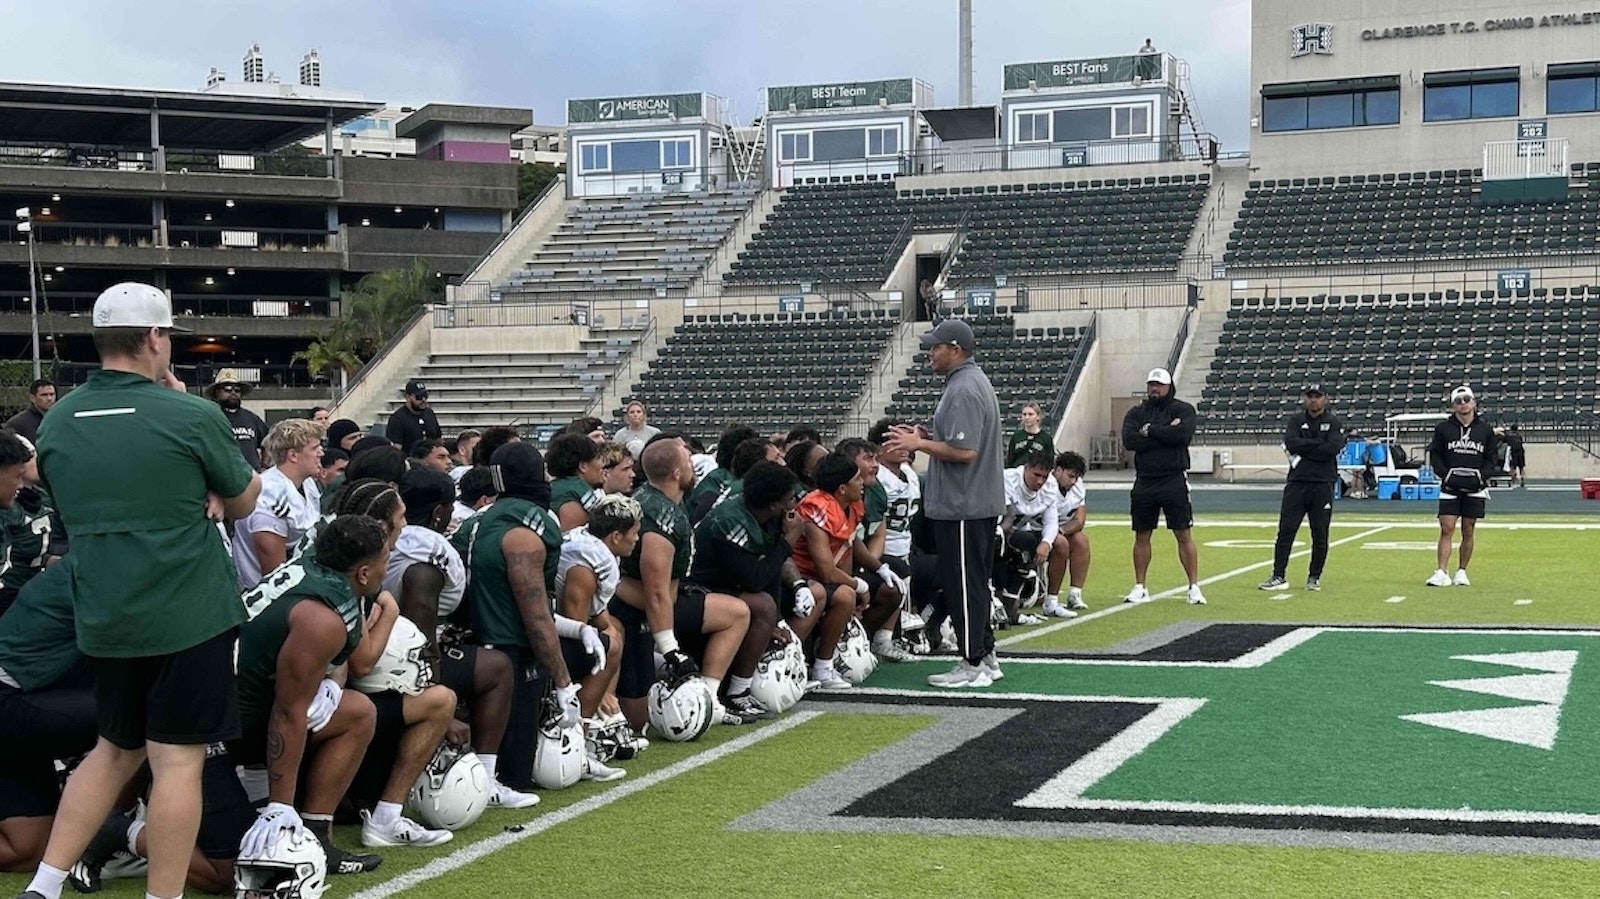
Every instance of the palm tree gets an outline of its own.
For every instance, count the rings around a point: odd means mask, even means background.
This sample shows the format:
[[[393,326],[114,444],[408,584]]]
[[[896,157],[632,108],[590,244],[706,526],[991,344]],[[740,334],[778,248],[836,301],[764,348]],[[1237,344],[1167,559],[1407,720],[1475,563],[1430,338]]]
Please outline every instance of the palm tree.
[[[442,279],[434,272],[426,259],[416,258],[410,266],[372,273],[363,277],[345,297],[344,312],[340,325],[347,326],[350,348],[360,355],[369,357],[377,353],[385,343],[405,326],[422,306],[442,302],[444,293]]]
[[[348,383],[349,375],[358,370],[364,363],[352,345],[348,331],[341,322],[303,350],[293,354],[292,360],[304,362],[314,379],[318,377],[329,378],[331,395],[336,399],[341,396]],[[337,373],[337,388],[333,385]]]

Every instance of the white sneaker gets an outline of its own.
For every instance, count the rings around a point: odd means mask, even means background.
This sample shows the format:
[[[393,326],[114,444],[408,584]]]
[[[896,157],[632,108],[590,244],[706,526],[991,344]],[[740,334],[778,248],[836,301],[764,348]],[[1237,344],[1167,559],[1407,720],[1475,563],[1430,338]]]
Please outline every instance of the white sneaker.
[[[598,782],[609,782],[623,778],[627,772],[623,769],[609,766],[590,755],[586,760],[585,769],[581,776],[582,780]]]
[[[1086,604],[1082,598],[1081,592],[1076,588],[1070,588],[1066,603],[1067,608],[1071,610],[1079,611],[1087,609]]]
[[[535,794],[516,791],[496,781],[492,785],[489,796],[489,807],[494,808],[519,809],[527,808],[537,805],[541,799]]]
[[[1046,618],[1039,616],[1029,613],[1023,613],[1018,616],[1016,624],[1020,626],[1034,626],[1045,623]]]
[[[1136,584],[1124,599],[1124,602],[1132,604],[1148,602],[1152,599],[1149,592],[1143,584]]]
[[[1043,615],[1047,617],[1051,617],[1069,619],[1077,617],[1077,612],[1071,610],[1067,607],[1060,605],[1058,602],[1052,601],[1046,603],[1042,609]]]
[[[402,815],[386,826],[376,824],[369,810],[362,810],[360,814],[362,821],[361,840],[364,847],[420,846],[424,847],[441,845],[452,840],[454,835],[449,831],[442,829],[435,830],[424,827]]]
[[[1438,569],[1425,581],[1425,585],[1431,587],[1447,587],[1453,585],[1450,576],[1442,569]]]
[[[895,662],[907,662],[915,660],[915,656],[892,641],[875,642],[871,647],[873,654],[881,660]]]
[[[972,665],[963,660],[947,673],[931,675],[928,679],[929,685],[948,688],[981,687],[990,686],[993,682],[992,676],[983,664]]]
[[[1003,679],[1005,675],[1001,669],[998,662],[997,655],[993,652],[991,652],[981,660],[980,667],[988,674],[991,682],[997,682]]]
[[[813,672],[812,678],[817,684],[816,689],[823,691],[846,691],[854,688],[851,682],[843,677],[836,669],[830,667],[826,672]]]
[[[1471,586],[1466,569],[1462,568],[1458,568],[1455,574],[1453,582],[1455,586]]]
[[[1191,584],[1188,589],[1187,594],[1187,603],[1193,605],[1202,605],[1206,604],[1206,600],[1198,584]]]

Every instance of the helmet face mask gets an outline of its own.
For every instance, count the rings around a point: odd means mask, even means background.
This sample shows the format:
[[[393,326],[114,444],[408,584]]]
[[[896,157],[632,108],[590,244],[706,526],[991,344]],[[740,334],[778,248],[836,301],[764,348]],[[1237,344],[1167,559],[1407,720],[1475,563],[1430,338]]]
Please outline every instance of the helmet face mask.
[[[455,831],[474,823],[488,807],[490,786],[488,775],[477,754],[443,742],[408,793],[407,811],[424,826]]]
[[[533,773],[535,783],[545,789],[564,789],[578,782],[586,771],[587,763],[586,743],[581,723],[568,727],[561,727],[561,714],[553,698],[547,697],[545,704],[545,715],[536,739]]]
[[[297,835],[290,834],[271,841],[268,856],[256,857],[241,855],[234,863],[234,894],[237,899],[320,899],[327,887],[327,868],[325,851],[315,837],[308,832]]]
[[[351,681],[351,686],[362,692],[377,692],[394,691],[409,695],[418,695],[435,680],[433,668],[424,656],[427,644],[426,636],[412,623],[402,616],[397,618],[384,651],[370,672]]]
[[[853,684],[859,685],[876,670],[877,658],[872,652],[870,641],[859,619],[852,618],[841,637],[835,655],[834,663],[837,671]]]
[[[688,678],[674,685],[659,681],[651,686],[648,701],[649,722],[668,740],[674,742],[688,742],[699,738],[710,727],[712,698],[706,685],[697,678]]]

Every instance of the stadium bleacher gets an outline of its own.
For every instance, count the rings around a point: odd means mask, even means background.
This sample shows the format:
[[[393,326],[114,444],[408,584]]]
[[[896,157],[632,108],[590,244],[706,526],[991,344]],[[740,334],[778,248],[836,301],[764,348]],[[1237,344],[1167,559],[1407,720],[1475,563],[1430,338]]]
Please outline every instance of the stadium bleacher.
[[[617,198],[587,200],[574,203],[554,234],[543,243],[522,268],[512,274],[503,289],[521,294],[531,294],[684,288],[691,284],[759,191],[754,187],[740,186],[727,191],[655,193]]]
[[[1235,267],[1298,266],[1433,259],[1593,253],[1600,226],[1600,163],[1575,164],[1566,199],[1485,204],[1477,197],[1482,171],[1463,169],[1251,181],[1227,245],[1226,262]]]
[[[1499,424],[1517,423],[1524,433],[1557,426],[1576,411],[1594,412],[1600,385],[1600,285],[1563,286],[1524,297],[1487,291],[1234,298],[1227,315],[1220,343],[1200,400],[1201,434],[1208,439],[1237,437],[1249,440],[1280,435],[1284,414],[1296,404],[1301,384],[1319,381],[1329,392],[1344,423],[1368,433],[1381,433],[1385,416],[1403,412],[1441,411],[1449,388],[1462,382],[1475,388],[1484,414]]]
[[[966,218],[966,240],[951,273],[961,277],[1171,270],[1177,265],[1209,188],[1209,174],[929,188],[898,190],[892,180],[806,185],[790,189],[723,279],[726,284],[765,284],[812,280],[826,282],[881,282],[889,273],[911,231],[952,231]]]
[[[978,346],[976,358],[993,384],[1004,420],[1010,422],[1026,402],[1038,403],[1045,421],[1055,423],[1063,411],[1054,405],[1064,380],[1075,384],[1079,372],[1073,368],[1089,329],[1051,327],[1017,328],[1013,316],[1001,314],[969,317]],[[944,386],[944,377],[929,370],[927,351],[919,351],[901,381],[886,415],[919,424],[931,420]]]
[[[677,327],[631,394],[649,405],[652,417],[693,435],[711,437],[736,420],[765,432],[786,431],[797,422],[811,423],[827,434],[835,432],[877,361],[900,319],[886,310],[867,313],[771,313],[718,316],[696,315]]]

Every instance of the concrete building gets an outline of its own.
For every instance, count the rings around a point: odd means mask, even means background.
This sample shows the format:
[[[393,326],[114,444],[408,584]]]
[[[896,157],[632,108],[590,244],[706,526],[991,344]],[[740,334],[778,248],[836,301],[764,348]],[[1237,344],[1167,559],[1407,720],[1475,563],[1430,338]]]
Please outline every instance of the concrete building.
[[[304,368],[290,367],[290,355],[325,330],[340,312],[340,293],[368,273],[426,258],[441,278],[462,274],[507,228],[518,201],[508,136],[532,117],[527,111],[448,107],[458,120],[500,121],[498,159],[492,162],[372,158],[339,154],[339,129],[346,123],[381,113],[384,104],[361,100],[164,91],[0,83],[0,205],[31,212],[46,353],[84,368],[94,365],[87,315],[99,290],[120,280],[146,280],[170,291],[180,320],[196,331],[174,348],[179,367],[218,365],[258,369],[262,383],[308,384]],[[9,214],[0,225],[0,348],[10,359],[27,357],[30,291],[26,240]],[[428,134],[439,117],[427,107],[395,124],[407,139]],[[299,146],[307,138],[320,138],[320,152]]]

